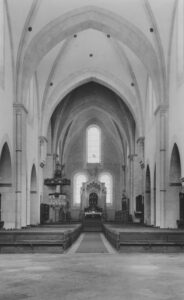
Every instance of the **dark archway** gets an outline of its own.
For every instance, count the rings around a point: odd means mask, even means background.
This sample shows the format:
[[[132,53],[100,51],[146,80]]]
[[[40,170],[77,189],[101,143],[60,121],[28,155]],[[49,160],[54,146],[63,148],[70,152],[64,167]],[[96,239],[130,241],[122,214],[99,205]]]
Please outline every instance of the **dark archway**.
[[[30,223],[31,225],[35,225],[39,223],[38,216],[38,215],[39,209],[38,211],[39,206],[38,199],[37,186],[37,182],[36,169],[34,164],[32,167],[31,175],[30,192]]]
[[[2,149],[0,159],[0,184],[1,204],[1,213],[0,211],[1,216],[1,220],[4,221],[4,227],[7,228],[14,228],[15,226],[15,202],[13,201],[12,184],[12,172],[11,157],[9,148],[7,143],[5,143]]]
[[[170,166],[169,181],[170,179],[169,191],[167,200],[166,205],[166,226],[169,227],[176,227],[177,225],[177,221],[179,218],[180,213],[179,200],[179,194],[181,190],[181,184],[180,180],[181,176],[181,166],[179,150],[177,145],[175,142],[171,155]]]
[[[2,149],[0,160],[0,178],[1,184],[4,183],[8,184],[12,184],[12,175],[11,160],[9,148],[7,143],[5,143]]]
[[[156,225],[156,212],[157,208],[156,201],[156,166],[155,164],[154,173],[154,184],[153,191],[154,195],[152,196],[154,196],[153,201],[153,205],[154,203],[153,208],[153,223],[155,227]]]
[[[145,204],[144,208],[145,206],[144,220],[145,224],[150,225],[151,225],[151,184],[150,173],[150,169],[148,165],[146,171],[146,175],[145,192]]]

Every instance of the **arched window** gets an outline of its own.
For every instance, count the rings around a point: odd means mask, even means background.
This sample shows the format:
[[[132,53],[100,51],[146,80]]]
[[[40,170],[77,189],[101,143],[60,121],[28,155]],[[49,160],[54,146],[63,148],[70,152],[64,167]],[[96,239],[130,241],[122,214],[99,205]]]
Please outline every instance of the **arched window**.
[[[4,1],[2,0],[0,0],[0,85],[3,89],[4,85],[4,69],[5,65],[4,60],[5,49],[4,48]]]
[[[73,188],[73,201],[74,205],[80,205],[81,199],[81,191],[82,183],[87,182],[87,176],[85,174],[81,173],[78,173],[74,175]]]
[[[178,70],[180,76],[183,73],[184,69],[184,2],[183,0],[179,0],[178,3],[178,35],[177,40],[178,64]]]
[[[112,175],[109,173],[102,173],[101,175],[100,173],[99,180],[100,182],[105,183],[106,190],[107,192],[106,197],[106,201],[107,205],[113,204],[112,203],[113,188],[113,184]]]
[[[101,159],[101,131],[99,127],[95,125],[92,125],[87,128],[87,162],[90,163],[100,163]]]

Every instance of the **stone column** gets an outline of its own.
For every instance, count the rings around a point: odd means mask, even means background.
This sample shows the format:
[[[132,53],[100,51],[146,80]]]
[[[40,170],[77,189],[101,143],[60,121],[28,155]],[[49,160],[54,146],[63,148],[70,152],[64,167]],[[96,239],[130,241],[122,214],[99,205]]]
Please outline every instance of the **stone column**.
[[[184,193],[184,177],[182,177],[181,179],[180,177],[181,187],[181,193]]]
[[[58,162],[58,159],[59,157],[57,153],[53,153],[53,167],[55,171],[56,167],[56,163]]]
[[[43,185],[44,177],[48,177],[50,176],[45,176],[47,172],[46,168],[47,164],[47,147],[48,141],[46,137],[44,136],[39,136],[39,157],[40,169],[41,167],[39,174],[39,185],[40,197],[39,209],[38,209],[40,214],[40,204],[47,202],[48,196],[47,187]]]
[[[46,163],[47,149],[47,144],[48,142],[46,137],[42,136],[39,137],[40,145],[40,167],[42,168],[44,167]]]
[[[15,188],[16,198],[15,203],[16,201],[15,210],[15,227],[17,228],[21,228],[22,226],[26,226],[26,196],[27,198],[26,191],[26,136],[26,125],[27,111],[23,105],[21,104],[14,104],[14,135],[15,157]]]
[[[122,192],[125,193],[126,193],[126,165],[122,165],[123,180],[122,185],[123,185]]]
[[[130,205],[130,214],[134,214],[135,207],[134,192],[134,157],[137,155],[133,154],[131,154],[128,156],[129,160],[129,171],[130,169],[129,174],[129,189]]]
[[[165,226],[165,212],[166,190],[166,182],[167,172],[166,163],[166,159],[167,142],[168,114],[168,106],[166,105],[160,105],[157,109],[155,113],[157,125],[157,151],[156,172],[157,172],[156,177],[156,184],[158,188],[157,187],[156,207],[158,208],[156,214],[156,226],[160,226],[162,228],[166,227]]]
[[[144,187],[145,185],[144,170],[145,166],[144,155],[145,139],[145,137],[140,137],[137,139],[138,153],[138,160],[140,167],[140,171],[139,175],[141,172],[140,186],[141,184],[140,189],[140,194],[141,194],[143,198],[144,196],[144,189],[145,191]]]
[[[144,137],[140,137],[137,139],[138,151],[139,161],[140,165],[144,164],[144,143],[145,139]]]

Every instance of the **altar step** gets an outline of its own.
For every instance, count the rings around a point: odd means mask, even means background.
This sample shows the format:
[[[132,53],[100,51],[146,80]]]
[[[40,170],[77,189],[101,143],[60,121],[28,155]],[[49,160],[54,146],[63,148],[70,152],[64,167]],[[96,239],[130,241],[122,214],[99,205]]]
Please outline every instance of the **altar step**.
[[[83,232],[102,232],[102,221],[97,219],[84,219],[83,222]]]

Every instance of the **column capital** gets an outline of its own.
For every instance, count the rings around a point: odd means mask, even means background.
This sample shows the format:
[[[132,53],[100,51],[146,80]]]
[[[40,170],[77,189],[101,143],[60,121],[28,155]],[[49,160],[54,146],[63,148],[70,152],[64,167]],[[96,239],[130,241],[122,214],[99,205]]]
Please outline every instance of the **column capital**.
[[[155,117],[158,113],[166,113],[168,111],[169,105],[167,104],[163,104],[159,105],[156,109],[154,113]]]
[[[14,110],[21,112],[23,111],[24,112],[27,114],[28,114],[28,111],[24,105],[20,103],[14,103],[13,106]]]
[[[58,161],[59,155],[57,153],[53,153],[53,160],[54,160]]]
[[[46,137],[44,136],[39,136],[40,145],[44,144],[45,142],[48,143],[48,141]]]
[[[125,171],[126,169],[126,165],[122,165],[122,170]]]
[[[130,161],[133,161],[134,159],[135,156],[136,158],[137,154],[130,154],[128,157]]]
[[[181,183],[184,188],[184,177],[181,177],[180,180]]]
[[[182,177],[180,178],[181,186],[181,192],[184,193],[184,177]]]
[[[139,163],[141,167],[141,169],[144,169],[145,167],[145,165],[143,161],[141,160]]]
[[[143,144],[145,140],[145,137],[141,136],[143,137],[139,137],[137,140],[137,145],[139,143]]]

